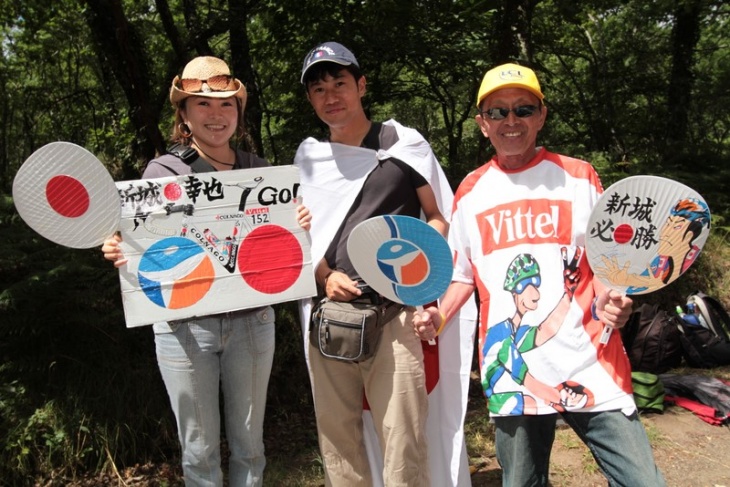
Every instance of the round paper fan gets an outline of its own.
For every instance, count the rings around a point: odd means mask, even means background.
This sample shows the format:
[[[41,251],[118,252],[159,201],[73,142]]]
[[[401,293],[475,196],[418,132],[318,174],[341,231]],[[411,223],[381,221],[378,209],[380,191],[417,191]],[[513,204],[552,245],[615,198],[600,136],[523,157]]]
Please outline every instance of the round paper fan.
[[[630,295],[649,293],[670,284],[688,269],[697,258],[708,237],[710,228],[710,210],[704,199],[693,189],[674,180],[653,176],[635,176],[621,180],[606,189],[591,213],[586,234],[586,249],[588,261],[596,276],[607,286]]]
[[[96,157],[84,148],[68,142],[53,142],[42,147],[29,156],[14,178],[12,191],[15,205],[22,219],[40,235],[56,243],[73,248],[88,248],[100,245],[118,229],[121,216],[121,205],[115,184],[107,170]]]
[[[348,238],[347,247],[349,257],[355,268],[364,281],[379,293],[391,300],[411,306],[419,306],[436,300],[444,293],[451,281],[453,269],[450,249],[445,239],[432,227],[422,220],[406,216],[396,215],[385,215],[368,219],[355,227]]]

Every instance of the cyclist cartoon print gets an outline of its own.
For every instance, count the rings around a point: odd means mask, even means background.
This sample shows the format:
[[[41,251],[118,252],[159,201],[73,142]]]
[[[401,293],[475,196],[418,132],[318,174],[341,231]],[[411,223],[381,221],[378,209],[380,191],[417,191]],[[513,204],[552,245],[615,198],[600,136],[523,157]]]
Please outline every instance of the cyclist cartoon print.
[[[504,415],[536,414],[538,399],[560,410],[569,407],[584,405],[589,401],[587,391],[578,384],[567,381],[555,386],[543,383],[531,374],[525,355],[551,339],[558,331],[563,322],[581,275],[578,264],[583,253],[578,249],[569,264],[566,249],[562,248],[564,286],[565,290],[555,307],[543,322],[536,326],[528,325],[524,320],[528,313],[537,309],[540,296],[541,277],[539,264],[530,253],[521,253],[512,260],[507,269],[503,289],[511,295],[515,309],[514,315],[489,327],[482,352],[483,357],[497,357],[489,364],[484,364],[483,388],[488,399],[488,408],[492,413]],[[511,391],[510,382],[515,386]]]

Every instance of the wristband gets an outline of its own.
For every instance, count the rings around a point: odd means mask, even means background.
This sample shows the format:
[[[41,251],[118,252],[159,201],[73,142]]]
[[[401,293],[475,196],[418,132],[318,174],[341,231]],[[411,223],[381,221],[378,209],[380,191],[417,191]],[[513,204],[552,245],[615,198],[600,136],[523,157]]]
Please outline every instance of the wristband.
[[[439,314],[441,318],[441,323],[437,331],[436,332],[435,336],[439,336],[443,330],[446,324],[446,318],[444,314],[439,311]]]
[[[598,297],[596,296],[593,300],[591,306],[591,313],[594,320],[599,321],[600,321],[599,317],[597,315],[596,305]]]

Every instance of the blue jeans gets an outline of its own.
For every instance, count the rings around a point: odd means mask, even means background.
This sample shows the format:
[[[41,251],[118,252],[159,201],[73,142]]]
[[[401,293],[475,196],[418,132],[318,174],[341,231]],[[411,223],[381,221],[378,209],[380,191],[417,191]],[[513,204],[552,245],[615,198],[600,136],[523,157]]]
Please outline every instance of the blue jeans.
[[[620,411],[607,411],[592,413],[561,413],[562,417],[588,447],[610,486],[645,487],[657,487],[666,485],[662,475],[656,466],[648,438],[637,413],[627,416]],[[496,434],[495,438],[497,458],[503,470],[503,486],[547,486],[548,482],[550,454],[555,435],[555,430],[558,415],[495,417]]]
[[[265,462],[263,438],[263,427],[268,383],[273,360],[275,340],[274,311],[270,306],[252,311],[239,311],[193,319],[189,321],[154,324],[158,365],[165,383],[177,424],[182,453],[182,465],[186,486],[223,486],[220,447],[221,420],[219,396],[222,385],[224,419],[227,442],[230,451],[229,474],[231,487],[262,485]]]

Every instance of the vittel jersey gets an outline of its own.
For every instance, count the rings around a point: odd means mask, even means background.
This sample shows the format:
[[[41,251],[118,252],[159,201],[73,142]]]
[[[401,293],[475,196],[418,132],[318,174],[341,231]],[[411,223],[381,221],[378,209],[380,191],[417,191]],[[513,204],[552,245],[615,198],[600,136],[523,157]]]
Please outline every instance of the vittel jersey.
[[[590,213],[602,191],[601,183],[593,167],[586,162],[548,152],[543,147],[529,164],[516,171],[504,171],[493,160],[468,175],[457,190],[449,238],[455,253],[454,281],[476,285],[480,296],[479,346],[482,383],[492,415],[545,414],[561,411],[633,409],[629,364],[617,332],[605,346],[598,343],[604,325],[593,318],[590,310],[595,294],[593,276],[584,253],[586,228]]]

